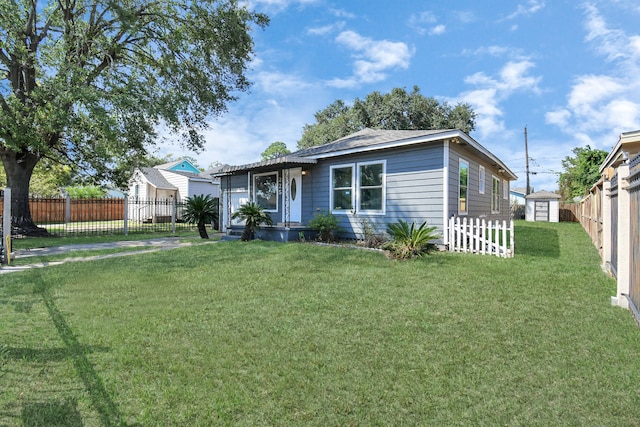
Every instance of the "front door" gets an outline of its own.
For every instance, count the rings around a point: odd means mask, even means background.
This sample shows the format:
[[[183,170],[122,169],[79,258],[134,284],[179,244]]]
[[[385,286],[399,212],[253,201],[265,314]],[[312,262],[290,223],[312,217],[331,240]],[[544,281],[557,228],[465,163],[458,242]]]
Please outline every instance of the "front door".
[[[302,221],[301,214],[302,206],[301,202],[302,198],[302,168],[292,168],[283,174],[287,179],[287,192],[289,212],[289,222],[298,223]],[[283,212],[283,222],[287,222],[286,213],[286,208]]]

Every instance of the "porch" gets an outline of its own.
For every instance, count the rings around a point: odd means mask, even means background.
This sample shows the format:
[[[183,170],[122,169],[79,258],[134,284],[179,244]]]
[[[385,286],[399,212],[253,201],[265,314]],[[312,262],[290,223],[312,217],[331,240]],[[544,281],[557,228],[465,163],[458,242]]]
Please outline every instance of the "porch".
[[[307,241],[316,239],[317,235],[316,231],[306,226],[299,224],[291,224],[287,226],[281,222],[272,226],[261,226],[259,230],[255,233],[255,238],[258,239],[267,241],[288,242]],[[230,238],[240,238],[244,229],[244,225],[232,225],[227,228],[227,236]]]

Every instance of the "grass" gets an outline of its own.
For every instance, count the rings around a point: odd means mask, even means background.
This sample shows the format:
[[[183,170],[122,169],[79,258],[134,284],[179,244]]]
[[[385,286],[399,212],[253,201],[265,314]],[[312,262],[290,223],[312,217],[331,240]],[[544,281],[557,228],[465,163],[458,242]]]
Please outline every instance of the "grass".
[[[170,251],[27,271],[3,276],[0,291],[0,376],[4,390],[0,397],[0,425],[488,425],[636,425],[640,415],[637,388],[640,375],[640,333],[628,311],[609,306],[609,297],[615,293],[615,282],[601,272],[597,253],[578,224],[519,223],[516,228],[516,258],[508,259],[441,252],[408,262],[390,261],[379,253],[345,248],[263,242],[225,242]]]

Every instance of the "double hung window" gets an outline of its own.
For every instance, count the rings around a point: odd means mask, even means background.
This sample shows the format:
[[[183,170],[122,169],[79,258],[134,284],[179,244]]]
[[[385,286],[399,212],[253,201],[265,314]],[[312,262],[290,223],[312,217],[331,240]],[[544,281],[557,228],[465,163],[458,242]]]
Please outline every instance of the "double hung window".
[[[357,212],[368,213],[384,213],[385,207],[385,174],[386,162],[374,161],[331,166],[331,183],[330,202],[332,212],[337,213]]]

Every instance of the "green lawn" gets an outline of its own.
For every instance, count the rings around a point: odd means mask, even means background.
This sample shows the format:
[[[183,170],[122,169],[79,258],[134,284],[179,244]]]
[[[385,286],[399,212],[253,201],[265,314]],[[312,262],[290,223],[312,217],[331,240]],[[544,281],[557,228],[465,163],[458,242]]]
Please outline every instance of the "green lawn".
[[[609,305],[616,283],[601,272],[597,253],[578,224],[533,224],[521,222],[516,225],[516,258],[506,259],[476,255],[437,253],[416,261],[395,262],[376,252],[303,244],[225,242],[170,251],[84,263],[75,263],[0,276],[0,425],[306,425],[329,426],[358,425],[638,425],[640,421],[640,356],[640,333],[629,312]]]

